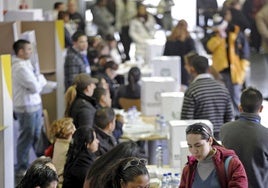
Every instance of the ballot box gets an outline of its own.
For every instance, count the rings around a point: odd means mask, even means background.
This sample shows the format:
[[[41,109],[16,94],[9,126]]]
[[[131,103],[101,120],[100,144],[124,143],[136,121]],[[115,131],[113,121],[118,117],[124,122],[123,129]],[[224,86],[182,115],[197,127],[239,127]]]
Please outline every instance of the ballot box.
[[[180,120],[181,116],[181,112],[183,103],[184,93],[182,92],[163,92],[165,93],[161,93],[161,113],[167,121],[172,120]]]
[[[144,59],[144,60],[146,64],[150,64],[152,59],[156,57],[162,56],[164,48],[165,42],[160,40],[152,39],[148,39],[145,41],[146,49],[145,47],[146,53]]]
[[[154,76],[158,76],[171,77],[175,78],[175,79],[180,86],[181,82],[181,60],[179,56],[158,56],[160,57],[156,57],[151,60],[152,68],[152,75]]]
[[[160,111],[161,105],[161,93],[166,92],[173,92],[178,91],[178,85],[173,77],[143,77],[141,80],[141,111],[143,115],[148,116],[153,116],[157,114],[160,114],[161,110]]]

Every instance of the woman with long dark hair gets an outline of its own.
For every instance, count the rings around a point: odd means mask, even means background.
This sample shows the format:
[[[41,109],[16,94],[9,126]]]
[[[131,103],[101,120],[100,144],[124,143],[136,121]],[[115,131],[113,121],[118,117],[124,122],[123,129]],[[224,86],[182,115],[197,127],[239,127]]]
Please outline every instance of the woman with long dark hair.
[[[248,182],[246,173],[243,165],[233,150],[226,149],[215,140],[210,129],[206,124],[202,123],[195,123],[195,124],[188,126],[186,130],[186,139],[188,144],[189,150],[192,155],[188,157],[188,162],[184,168],[182,174],[181,178],[181,182],[179,188],[199,188],[204,187],[217,188],[221,187],[222,188],[229,187],[244,188],[248,187]]]
[[[135,99],[139,99],[141,94],[141,87],[139,83],[141,76],[141,72],[139,68],[137,67],[133,67],[129,70],[128,75],[128,84],[126,85],[121,85],[118,90],[116,97],[114,101],[114,106],[118,108],[122,108],[119,103],[119,98],[126,98]]]
[[[100,175],[101,175],[106,171],[108,167],[112,165],[117,161],[124,158],[131,157],[142,157],[143,155],[140,150],[140,148],[135,141],[129,141],[127,142],[123,142],[114,147],[114,148],[98,158],[93,164],[89,170],[84,184],[84,188],[90,187],[94,187],[94,185],[97,185],[99,180]]]
[[[67,157],[64,169],[64,175],[63,188],[72,188],[74,187],[79,188],[83,187],[84,180],[86,176],[87,171],[93,163],[95,161],[96,157],[94,153],[98,150],[99,141],[96,137],[95,131],[91,128],[84,126],[77,129],[74,134],[72,143],[70,145],[67,155]]]
[[[142,159],[134,157],[128,157],[130,158],[125,158],[118,161],[114,164],[109,167],[108,168],[99,178],[99,183],[95,185],[94,184],[94,188],[127,188],[136,187],[149,188],[150,186],[150,180],[149,173],[146,167],[147,160],[143,159]]]

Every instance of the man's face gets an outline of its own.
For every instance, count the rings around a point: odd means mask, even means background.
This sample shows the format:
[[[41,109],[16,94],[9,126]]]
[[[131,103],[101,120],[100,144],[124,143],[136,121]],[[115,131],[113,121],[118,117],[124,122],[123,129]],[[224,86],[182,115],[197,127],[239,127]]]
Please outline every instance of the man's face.
[[[30,58],[32,54],[32,45],[30,44],[25,44],[23,50],[22,48],[19,52],[19,57],[26,60],[29,59],[30,59]]]
[[[70,3],[69,1],[68,8],[68,12],[72,14],[76,12],[77,8],[77,7],[76,3],[71,1]]]
[[[62,4],[58,7],[58,11],[65,11],[65,6],[66,5]]]
[[[74,47],[80,51],[84,51],[87,50],[88,46],[88,41],[87,36],[83,35],[84,36],[80,36],[77,41],[74,42]]]

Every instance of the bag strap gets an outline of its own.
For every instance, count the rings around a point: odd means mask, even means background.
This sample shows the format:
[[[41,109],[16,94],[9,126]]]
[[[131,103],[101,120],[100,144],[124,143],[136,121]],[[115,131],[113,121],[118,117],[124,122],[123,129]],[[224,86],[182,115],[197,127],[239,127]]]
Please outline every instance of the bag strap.
[[[225,159],[224,168],[225,166],[225,171],[227,179],[228,179],[228,169],[230,161],[231,160],[233,156],[229,156]]]

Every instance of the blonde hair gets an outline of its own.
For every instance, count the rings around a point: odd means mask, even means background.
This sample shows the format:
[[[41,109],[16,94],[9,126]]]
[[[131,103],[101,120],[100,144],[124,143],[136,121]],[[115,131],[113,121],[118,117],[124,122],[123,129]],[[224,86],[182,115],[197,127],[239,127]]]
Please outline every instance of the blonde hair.
[[[190,34],[188,30],[188,22],[187,24],[186,20],[183,19],[179,21],[176,26],[172,29],[171,34],[171,35],[167,37],[167,40],[170,41],[174,41],[178,40],[180,41],[184,41],[191,36],[190,35]]]
[[[53,140],[57,139],[55,138],[67,139],[73,134],[76,129],[74,123],[73,125],[73,120],[74,119],[65,117],[61,119],[53,121],[52,125],[51,123],[51,128],[50,130]]]
[[[64,115],[65,117],[69,117],[70,115],[70,110],[71,106],[77,95],[76,86],[77,85],[71,85],[67,90],[65,94],[65,110]]]

